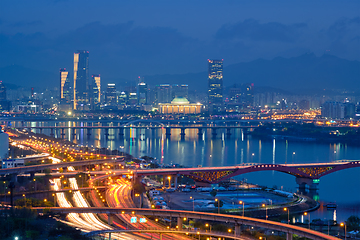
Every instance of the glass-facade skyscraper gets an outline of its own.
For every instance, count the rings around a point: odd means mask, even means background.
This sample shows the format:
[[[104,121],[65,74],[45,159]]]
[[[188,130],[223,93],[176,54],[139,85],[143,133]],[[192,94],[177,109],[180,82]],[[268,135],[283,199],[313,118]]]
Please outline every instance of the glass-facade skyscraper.
[[[92,102],[96,105],[100,103],[101,99],[101,79],[100,74],[93,74],[92,76],[91,93]]]
[[[74,55],[74,87],[73,91],[74,95],[74,109],[86,109],[89,102],[89,52],[87,51],[77,51]]]
[[[71,89],[69,76],[69,72],[64,68],[62,69],[60,69],[60,101],[68,103],[70,103],[70,89]]]
[[[208,101],[209,111],[212,112],[219,112],[222,110],[223,106],[223,60],[210,60],[209,58],[208,63]]]

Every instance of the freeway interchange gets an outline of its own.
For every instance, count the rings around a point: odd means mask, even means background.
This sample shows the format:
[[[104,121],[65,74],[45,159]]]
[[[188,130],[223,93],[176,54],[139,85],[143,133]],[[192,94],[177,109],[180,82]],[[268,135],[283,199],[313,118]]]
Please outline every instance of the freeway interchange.
[[[229,233],[214,233],[205,235],[223,238],[244,239],[249,239],[240,235],[241,225],[245,225],[271,229],[285,233],[288,240],[292,238],[293,234],[314,239],[338,239],[325,234],[291,225],[265,220],[220,214],[174,210],[167,210],[147,209],[137,209],[134,200],[134,179],[138,174],[143,176],[155,174],[161,175],[169,174],[169,170],[151,170],[137,171],[126,169],[120,163],[124,161],[123,156],[113,156],[97,153],[95,149],[82,149],[73,145],[62,144],[50,138],[41,138],[34,136],[30,136],[24,139],[12,139],[19,145],[23,145],[40,152],[49,154],[53,164],[44,164],[14,169],[0,169],[0,174],[17,174],[25,172],[35,172],[51,168],[57,170],[51,180],[51,190],[55,191],[54,200],[59,208],[51,208],[52,213],[67,213],[66,219],[59,220],[89,233],[110,234],[112,238],[119,239],[189,239],[200,236],[200,231],[195,231],[187,228],[189,224],[189,219],[201,219],[207,221],[230,224]],[[86,195],[79,190],[80,186],[76,177],[79,172],[85,173],[87,183],[90,190]],[[163,219],[176,218],[176,225],[175,229]],[[34,208],[40,212],[46,210],[39,208]],[[104,185],[108,188],[98,188],[99,185]],[[131,177],[122,178],[124,174]],[[73,190],[67,193],[65,189]],[[80,169],[76,170],[77,165]]]

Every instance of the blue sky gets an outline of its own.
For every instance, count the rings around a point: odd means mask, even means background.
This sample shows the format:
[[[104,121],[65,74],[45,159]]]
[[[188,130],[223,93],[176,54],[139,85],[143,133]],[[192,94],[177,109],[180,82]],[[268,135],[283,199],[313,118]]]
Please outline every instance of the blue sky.
[[[259,58],[270,59],[277,57],[293,57],[312,52],[318,56],[327,53],[350,60],[360,60],[360,1],[244,1],[240,0],[218,1],[207,0],[191,1],[142,1],[126,0],[122,1],[66,0],[51,1],[47,0],[28,1],[22,0],[15,1],[3,0],[0,4],[0,68],[14,64],[34,69],[58,72],[59,68],[65,67],[72,69],[72,53],[80,48],[90,51],[90,73],[99,73],[110,79],[120,78],[131,79],[139,75],[197,72],[206,70],[206,58],[224,58],[224,66],[235,63],[254,60]]]

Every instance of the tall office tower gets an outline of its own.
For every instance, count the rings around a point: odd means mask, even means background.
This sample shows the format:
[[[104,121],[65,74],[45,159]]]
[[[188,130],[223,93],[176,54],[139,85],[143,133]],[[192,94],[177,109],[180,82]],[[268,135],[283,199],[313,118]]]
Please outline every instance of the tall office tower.
[[[252,83],[242,84],[243,93],[242,96],[243,97],[242,100],[243,103],[245,108],[252,108],[250,107],[254,106],[254,84]]]
[[[222,110],[223,102],[223,60],[208,60],[208,99],[209,111],[212,112],[218,112]]]
[[[182,85],[177,84],[173,84],[172,87],[172,99],[176,98],[177,97],[182,97],[188,99],[188,85],[186,84],[180,84]]]
[[[157,91],[156,92],[156,103],[170,103],[172,99],[171,92],[171,86],[168,84],[161,84],[156,86]]]
[[[6,88],[4,84],[3,85],[2,81],[0,81],[0,101],[2,101],[6,100]]]
[[[99,74],[94,74],[92,75],[91,92],[91,96],[93,104],[98,105],[96,104],[100,104],[101,100],[101,79]]]
[[[62,69],[60,69],[60,100],[61,102],[65,102],[69,103],[70,101],[70,87],[69,72],[64,68]]]
[[[138,105],[144,105],[148,104],[148,91],[147,84],[143,82],[139,82],[141,83],[138,83],[137,91],[137,95]]]
[[[110,83],[106,85],[108,86],[107,87],[105,95],[105,101],[107,105],[112,106],[116,106],[117,104],[117,98],[116,87],[114,83]]]
[[[89,101],[89,52],[87,51],[79,51],[76,53],[74,53],[74,87],[73,91],[74,95],[74,109],[84,109],[88,103]]]

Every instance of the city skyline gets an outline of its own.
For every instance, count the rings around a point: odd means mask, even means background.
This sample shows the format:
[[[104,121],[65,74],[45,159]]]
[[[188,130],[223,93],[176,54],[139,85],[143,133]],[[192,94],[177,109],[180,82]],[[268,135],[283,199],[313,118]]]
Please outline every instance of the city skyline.
[[[68,1],[51,1],[44,4],[40,2],[31,4],[6,2],[3,6],[0,21],[2,42],[0,49],[4,57],[0,59],[0,79],[7,83],[40,82],[50,84],[51,74],[56,75],[59,67],[72,69],[71,53],[77,49],[87,49],[91,54],[92,73],[101,73],[105,83],[116,82],[123,83],[133,81],[139,76],[152,76],[156,75],[196,73],[207,69],[203,59],[225,59],[224,68],[239,63],[246,63],[262,59],[267,61],[281,57],[288,61],[305,54],[313,53],[318,57],[329,55],[350,61],[346,65],[352,65],[352,61],[359,62],[360,50],[357,39],[360,26],[358,10],[360,3],[356,1],[329,1],[323,2],[297,1],[290,4],[285,1],[269,3],[265,1],[251,2],[224,1],[221,5],[214,1],[181,4],[177,2],[169,3],[162,1],[150,4],[145,2],[143,4],[111,2],[100,6],[93,1],[79,1],[71,6]],[[180,21],[179,13],[182,8],[188,15],[186,21]],[[348,72],[353,75],[345,74],[347,78],[358,74],[344,69],[338,69],[337,74]],[[50,72],[46,77],[38,73],[38,78],[34,77],[33,71]],[[216,8],[217,14],[214,20],[208,25],[208,20]],[[316,83],[328,77],[323,73],[312,82]],[[120,16],[113,12],[117,9],[127,9]],[[67,13],[67,18],[54,18],[60,13]],[[295,79],[286,83],[293,87],[299,80]],[[85,9],[80,13],[73,9],[80,5]],[[23,76],[17,76],[19,71],[25,71],[30,74]],[[253,82],[258,86],[263,85],[250,79],[242,83]],[[90,17],[85,13],[94,11],[98,13]],[[243,78],[252,78],[246,74]],[[231,82],[236,80],[227,77]]]

